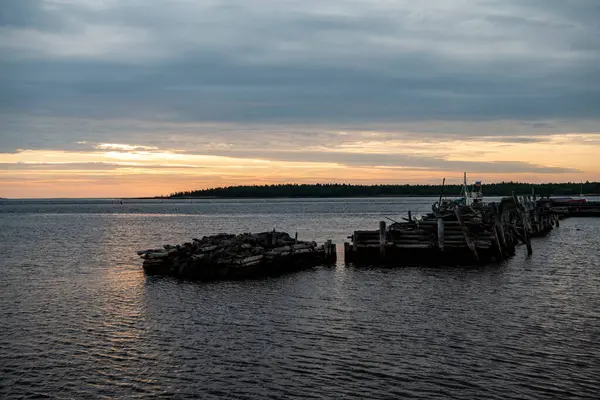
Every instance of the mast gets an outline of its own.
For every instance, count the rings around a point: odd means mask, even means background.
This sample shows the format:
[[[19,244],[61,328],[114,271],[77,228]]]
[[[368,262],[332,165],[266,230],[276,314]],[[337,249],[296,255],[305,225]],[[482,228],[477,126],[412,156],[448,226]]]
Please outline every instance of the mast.
[[[470,206],[472,203],[472,196],[470,192],[469,191],[467,184],[467,173],[465,172],[464,171],[463,188],[465,201],[465,205]]]
[[[464,173],[463,184],[461,192],[461,194],[465,199],[466,200],[468,196],[467,185],[467,175],[465,171]]]

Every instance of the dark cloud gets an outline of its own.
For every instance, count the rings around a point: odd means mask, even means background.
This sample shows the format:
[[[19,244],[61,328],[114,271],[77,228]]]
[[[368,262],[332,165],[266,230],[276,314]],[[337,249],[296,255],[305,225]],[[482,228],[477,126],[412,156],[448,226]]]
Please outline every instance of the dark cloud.
[[[208,150],[201,154],[251,159],[261,159],[274,161],[295,162],[330,163],[354,167],[371,167],[400,168],[408,170],[435,170],[458,171],[464,170],[477,171],[481,173],[520,173],[559,174],[577,172],[582,172],[574,168],[548,167],[526,162],[507,162],[461,161],[447,160],[442,158],[424,155],[414,155],[379,153],[360,153],[321,151],[303,151],[237,150]],[[60,163],[0,163],[0,170],[19,171],[64,171],[75,170],[82,171],[129,169],[161,169],[204,168],[200,166],[190,165],[133,164],[102,162],[64,162]]]
[[[2,130],[0,137],[0,153],[13,153],[21,149],[34,149],[81,151],[94,151],[99,143],[116,143],[156,147],[162,150],[185,151],[198,154],[209,150],[238,149],[272,149],[293,150],[311,148],[331,149],[349,145],[357,146],[364,142],[378,141],[387,142],[391,141],[405,149],[418,144],[437,146],[444,142],[459,140],[504,143],[541,143],[551,140],[551,135],[561,135],[579,132],[588,135],[568,139],[588,142],[597,141],[600,129],[597,122],[592,120],[540,121],[535,123],[511,121],[418,121],[383,123],[362,122],[358,123],[300,124],[250,123],[205,123],[168,121],[169,115],[158,121],[156,115],[143,119],[122,119],[116,120],[56,117],[40,115],[0,115]]]
[[[394,132],[408,124],[438,121],[483,121],[536,121],[531,133],[554,133],[557,124],[582,120],[593,121],[598,132],[600,115],[600,3],[596,1],[521,0],[456,2],[435,1],[423,2],[324,2],[308,0],[301,2],[254,1],[194,2],[146,0],[93,2],[5,0],[0,15],[0,150],[13,151],[18,148],[65,148],[76,141],[91,138],[99,142],[120,136],[120,142],[159,141],[163,139],[99,126],[31,126],[16,125],[8,115],[22,115],[29,119],[52,117],[99,120],[116,119],[186,122],[223,122],[241,124],[324,124],[353,127],[388,124]],[[539,141],[526,132],[504,132],[495,140],[518,144]],[[491,136],[484,131],[471,134],[449,126],[445,127],[461,138]],[[240,140],[238,131],[219,131],[223,142]],[[211,136],[211,132],[197,131],[188,134]]]
[[[279,161],[290,161],[324,163],[335,163],[348,166],[363,167],[395,167],[411,169],[422,169],[456,171],[477,171],[481,173],[522,173],[555,174],[582,172],[574,168],[548,167],[527,162],[499,161],[490,162],[478,161],[454,161],[422,154],[416,155],[377,153],[358,153],[323,151],[262,151],[258,150],[246,151],[211,151],[207,154],[220,155],[241,158],[256,158]]]
[[[538,143],[549,142],[550,139],[547,137],[521,137],[517,136],[513,137],[507,136],[498,136],[496,137],[483,136],[479,137],[472,137],[468,139],[470,140],[490,142],[509,143],[507,144],[516,143]]]
[[[45,30],[48,28],[57,28],[61,26],[61,22],[59,16],[55,15],[49,10],[44,9],[44,0],[3,0],[0,9],[0,27],[23,28],[31,28]]]
[[[80,170],[92,171],[97,170],[106,170],[129,169],[133,168],[138,169],[185,169],[189,168],[202,169],[205,167],[190,165],[173,165],[151,164],[128,164],[118,163],[96,162],[64,162],[62,163],[0,163],[0,170],[7,170],[20,171],[24,170],[33,171],[42,171],[46,170],[57,171]]]

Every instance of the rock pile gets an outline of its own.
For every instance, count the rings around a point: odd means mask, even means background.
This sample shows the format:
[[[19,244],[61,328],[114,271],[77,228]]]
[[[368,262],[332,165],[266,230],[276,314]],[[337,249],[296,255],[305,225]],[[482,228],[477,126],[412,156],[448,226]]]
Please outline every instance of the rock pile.
[[[237,235],[229,234],[219,234],[211,236],[205,236],[201,239],[194,239],[190,242],[175,246],[166,245],[161,249],[142,250],[137,252],[144,261],[143,267],[147,274],[160,274],[195,279],[241,278],[280,272],[317,265],[324,262],[332,261],[335,257],[335,250],[329,242],[324,245],[318,246],[316,242],[299,241],[286,233],[273,231],[255,234],[247,233]]]

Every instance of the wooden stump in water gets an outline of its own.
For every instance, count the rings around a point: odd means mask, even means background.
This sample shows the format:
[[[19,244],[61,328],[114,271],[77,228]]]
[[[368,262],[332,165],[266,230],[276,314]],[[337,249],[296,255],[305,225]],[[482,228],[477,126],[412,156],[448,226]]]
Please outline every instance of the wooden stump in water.
[[[379,238],[379,250],[380,256],[382,260],[385,259],[386,253],[386,222],[384,221],[380,221]]]
[[[438,246],[441,251],[444,251],[444,222],[442,218],[438,218],[437,221],[437,238]]]

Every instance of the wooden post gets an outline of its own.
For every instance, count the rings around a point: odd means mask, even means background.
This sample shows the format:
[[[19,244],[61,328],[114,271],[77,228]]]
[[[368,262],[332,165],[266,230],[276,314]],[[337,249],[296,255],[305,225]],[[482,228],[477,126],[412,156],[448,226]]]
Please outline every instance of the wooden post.
[[[441,202],[442,202],[444,188],[445,182],[445,178],[443,178],[443,180],[442,184],[439,198],[438,203],[438,210],[441,206]]]
[[[505,232],[504,229],[497,205],[493,203],[494,223],[497,236],[498,235],[501,242],[500,242],[503,248],[505,248],[506,244]]]
[[[495,240],[500,258],[504,260],[503,247],[505,246],[504,243],[501,243],[499,232],[500,229],[498,225],[494,224],[493,229]]]
[[[492,210],[494,218],[493,231],[499,254],[501,259],[504,259],[504,249],[506,249],[506,240],[503,227],[501,221],[499,214],[498,208],[496,204],[492,203]]]
[[[442,218],[437,218],[437,230],[438,246],[441,251],[444,251],[444,222]]]
[[[386,236],[386,222],[384,221],[380,221],[379,235],[380,253],[380,257],[385,260],[385,256]]]
[[[351,252],[350,243],[346,242],[344,242],[344,256],[345,262],[348,262],[351,258]]]
[[[467,244],[467,245],[471,251],[475,260],[475,261],[479,262],[479,257],[475,246],[471,240],[469,236],[469,232],[462,219],[458,206],[454,206],[454,212],[461,228],[463,233],[464,238]]]
[[[412,222],[412,217],[410,209],[408,212],[408,218],[409,222]]]
[[[298,233],[299,232],[295,232],[294,242],[294,246],[293,244],[291,252],[294,253],[297,243]]]
[[[523,238],[527,248],[528,255],[532,255],[532,250],[530,238],[529,233],[529,224],[528,217],[524,208],[519,202],[513,191],[512,196],[514,201],[517,209],[517,213],[520,217],[522,223],[523,229]]]
[[[522,243],[526,243],[526,239],[520,234],[517,228],[514,224],[511,224],[510,226],[513,232],[513,233],[517,239],[521,241]]]
[[[532,254],[532,249],[529,231],[529,222],[528,217],[526,212],[523,212],[522,215],[523,224],[524,228],[524,232],[523,235],[526,242],[527,252],[528,256]]]
[[[271,236],[271,245],[275,246],[276,244],[275,229],[273,229]]]

